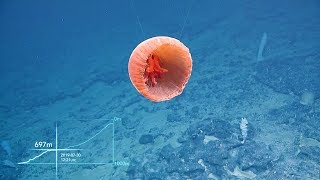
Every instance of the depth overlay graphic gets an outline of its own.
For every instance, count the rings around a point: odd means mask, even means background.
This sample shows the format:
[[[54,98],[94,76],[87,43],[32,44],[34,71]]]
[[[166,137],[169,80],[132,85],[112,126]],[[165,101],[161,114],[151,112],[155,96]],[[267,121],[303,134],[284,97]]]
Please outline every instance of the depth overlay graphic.
[[[55,147],[53,147],[53,143],[49,143],[45,141],[40,141],[35,143],[35,148],[29,150],[36,151],[41,151],[41,153],[25,161],[17,163],[19,165],[55,165],[55,178],[58,179],[58,170],[60,165],[101,165],[124,166],[128,166],[130,163],[123,161],[115,161],[115,123],[122,120],[121,118],[115,117],[107,121],[113,121],[107,124],[95,134],[86,140],[80,143],[63,148],[59,148],[59,144],[58,127],[57,122],[55,128]],[[92,141],[99,135],[105,131],[109,131],[112,132],[112,161],[106,162],[78,162],[82,155],[81,151],[85,149],[79,148]],[[55,152],[55,162],[36,162],[34,161],[45,155],[50,152]]]

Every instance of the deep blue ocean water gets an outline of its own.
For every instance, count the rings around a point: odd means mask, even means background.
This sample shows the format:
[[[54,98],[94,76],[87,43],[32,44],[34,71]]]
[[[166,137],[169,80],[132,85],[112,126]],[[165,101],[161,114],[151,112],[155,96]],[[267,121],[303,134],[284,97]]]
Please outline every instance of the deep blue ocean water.
[[[302,179],[320,179],[320,0],[268,0],[205,0],[149,1],[127,0],[67,1],[1,0],[0,8],[0,180],[30,180],[73,179],[77,180],[106,179]],[[140,42],[155,36],[168,36],[178,39],[189,48],[193,64],[191,77],[181,95],[165,102],[153,102],[142,96],[133,86],[128,75],[128,61],[133,50]]]

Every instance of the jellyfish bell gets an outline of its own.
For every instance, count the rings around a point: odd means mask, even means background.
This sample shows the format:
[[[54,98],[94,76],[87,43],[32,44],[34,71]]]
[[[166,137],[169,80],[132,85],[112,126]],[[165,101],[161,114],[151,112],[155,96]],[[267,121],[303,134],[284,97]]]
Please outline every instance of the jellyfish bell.
[[[129,59],[128,68],[129,76],[132,83],[139,93],[151,100],[157,102],[169,100],[181,94],[190,77],[192,70],[192,59],[189,50],[185,45],[175,38],[163,36],[158,36],[146,40],[140,43],[133,51]]]

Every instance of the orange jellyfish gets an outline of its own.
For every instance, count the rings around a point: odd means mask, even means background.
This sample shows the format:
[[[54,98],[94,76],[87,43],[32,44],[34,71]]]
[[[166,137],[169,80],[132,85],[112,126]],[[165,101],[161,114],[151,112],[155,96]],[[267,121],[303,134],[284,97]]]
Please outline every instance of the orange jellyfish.
[[[190,77],[192,70],[192,59],[188,48],[178,40],[174,38],[163,36],[158,36],[146,40],[139,44],[133,51],[129,59],[128,68],[129,76],[132,83],[139,93],[145,97],[153,101],[158,102],[172,99],[172,98],[181,94]]]

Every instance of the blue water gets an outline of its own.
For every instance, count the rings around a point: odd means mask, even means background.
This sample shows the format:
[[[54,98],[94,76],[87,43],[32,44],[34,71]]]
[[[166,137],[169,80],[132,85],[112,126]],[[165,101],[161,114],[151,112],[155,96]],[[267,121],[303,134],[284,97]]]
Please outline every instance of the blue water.
[[[319,0],[243,1],[232,0],[142,1],[135,0],[111,1],[21,1],[1,0],[0,5],[0,138],[0,179],[6,180],[87,179],[298,179],[320,179],[320,4]],[[154,36],[169,36],[178,39],[189,48],[193,61],[192,74],[182,94],[168,101],[155,103],[140,95],[130,81],[127,68],[130,54],[139,43]]]

